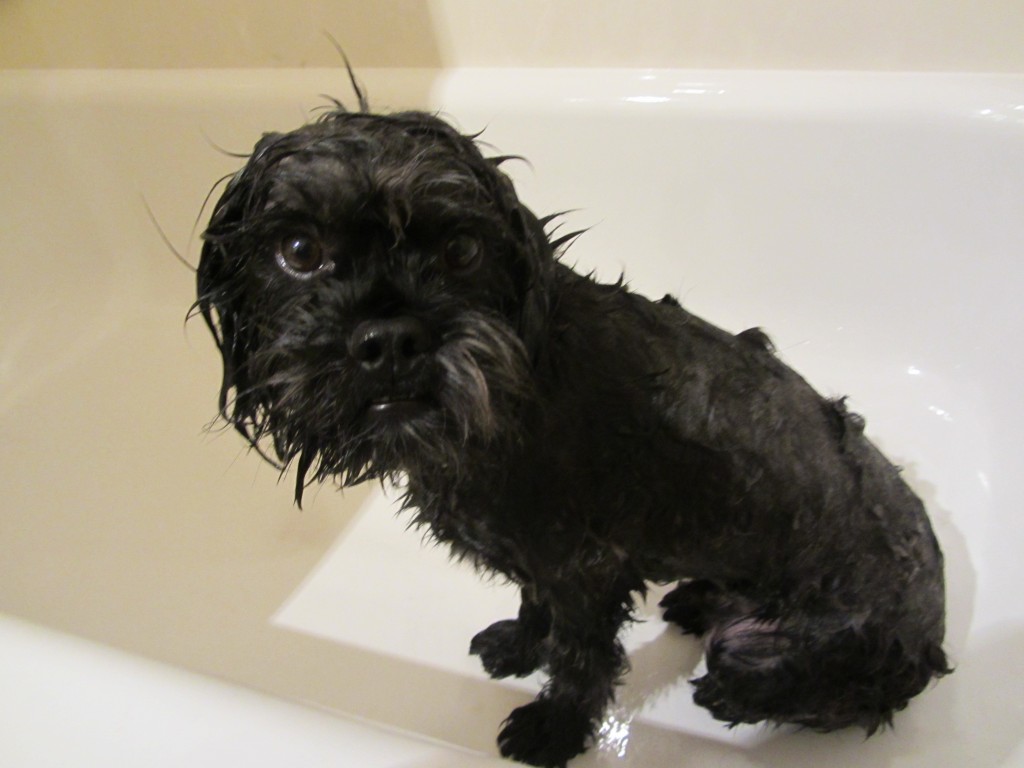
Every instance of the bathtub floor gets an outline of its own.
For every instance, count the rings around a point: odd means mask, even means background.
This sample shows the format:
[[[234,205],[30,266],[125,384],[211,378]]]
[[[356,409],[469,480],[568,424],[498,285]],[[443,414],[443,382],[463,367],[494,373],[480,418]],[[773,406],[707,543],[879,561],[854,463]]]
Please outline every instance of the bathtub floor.
[[[239,161],[210,147],[247,151],[263,131],[293,127],[346,81],[337,71],[205,72],[0,72],[0,213],[0,613],[0,764],[89,765],[65,754],[96,755],[92,764],[149,765],[191,749],[182,764],[345,764],[353,718],[416,736],[427,752],[380,750],[389,765],[457,765],[429,751],[446,742],[469,764],[494,758],[497,727],[512,708],[529,700],[540,681],[490,682],[465,651],[474,632],[516,610],[513,594],[452,565],[413,533],[373,489],[310,489],[301,512],[291,505],[290,482],[245,449],[239,437],[214,423],[220,363],[204,326],[184,318],[194,298],[194,274],[171,255],[161,233],[194,264],[198,213],[213,180],[236,169]],[[646,295],[677,294],[694,311],[733,331],[762,324],[784,357],[826,395],[850,394],[874,438],[926,501],[947,559],[949,647],[957,671],[913,701],[892,730],[874,736],[721,727],[690,702],[688,681],[701,664],[698,645],[660,622],[652,599],[628,638],[633,667],[595,748],[570,766],[636,766],[990,768],[1024,765],[1024,584],[1020,405],[1024,215],[1024,79],[983,77],[761,73],[463,71],[441,77],[384,70],[360,72],[376,104],[439,107],[503,152],[523,154],[531,164],[507,164],[524,198],[540,213],[579,207],[570,223],[593,229],[572,248],[570,260],[613,281],[621,271]],[[140,741],[101,745],[95,735],[120,739],[121,729],[139,734]],[[211,678],[243,686],[256,698],[216,688]],[[320,710],[307,718],[281,699]]]
[[[14,768],[39,768],[43,766],[179,768],[186,766],[273,768],[286,765],[385,768],[414,765],[423,768],[483,768],[504,763],[326,713],[101,646],[0,615],[0,680],[5,688],[0,703],[3,737],[0,741],[0,764]]]

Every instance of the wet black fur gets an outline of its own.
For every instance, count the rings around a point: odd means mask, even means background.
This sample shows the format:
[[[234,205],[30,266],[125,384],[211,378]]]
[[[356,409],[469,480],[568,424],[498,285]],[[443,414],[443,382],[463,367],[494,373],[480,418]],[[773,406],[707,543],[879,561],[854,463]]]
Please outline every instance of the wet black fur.
[[[502,754],[536,765],[560,766],[585,748],[627,665],[618,634],[648,582],[680,583],[663,601],[667,618],[705,641],[708,671],[695,684],[695,700],[727,723],[790,722],[826,730],[855,725],[873,732],[948,667],[941,647],[944,621],[942,557],[921,503],[863,433],[863,422],[839,401],[824,399],[776,357],[760,330],[731,335],[690,314],[669,296],[655,303],[618,285],[600,284],[562,265],[546,226],[519,202],[497,159],[484,159],[475,143],[433,116],[415,112],[384,115],[338,110],[291,133],[266,135],[224,191],[209,222],[198,272],[198,309],[209,324],[224,359],[220,413],[272,462],[297,469],[296,499],[308,483],[332,478],[346,486],[371,478],[401,478],[406,487],[405,506],[456,554],[519,585],[523,599],[519,617],[495,624],[473,637],[471,650],[495,678],[545,669],[549,682],[535,701],[512,712],[498,736]],[[385,376],[369,374],[352,349],[362,323],[414,323],[423,344]],[[277,263],[277,246],[299,234],[323,248],[326,267],[310,275],[290,274]],[[457,235],[479,244],[479,263],[452,266],[443,255]],[[411,400],[413,408],[380,417],[369,406],[383,398]]]

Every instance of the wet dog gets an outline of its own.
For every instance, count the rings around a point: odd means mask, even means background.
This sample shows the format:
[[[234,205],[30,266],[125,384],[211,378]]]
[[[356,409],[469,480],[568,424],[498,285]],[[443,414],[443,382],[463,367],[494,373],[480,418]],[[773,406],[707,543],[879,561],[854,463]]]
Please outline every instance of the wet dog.
[[[473,637],[470,648],[492,677],[521,676],[542,668],[549,678],[536,700],[511,712],[497,737],[502,754],[538,766],[560,766],[586,748],[627,664],[618,634],[648,582],[679,584],[662,602],[667,619],[703,639],[708,673],[693,682],[696,702],[727,723],[795,723],[823,730],[859,725],[872,733],[948,667],[941,645],[945,627],[942,556],[923,507],[892,465],[863,435],[863,421],[838,400],[823,398],[776,356],[766,335],[755,328],[734,336],[689,313],[670,295],[656,301],[575,273],[557,258],[572,234],[558,238],[522,204],[500,166],[506,158],[485,158],[474,140],[426,113],[370,114],[360,94],[361,111],[338,109],[290,133],[265,135],[220,197],[206,231],[198,273],[198,305],[223,357],[220,412],[264,457],[295,472],[297,501],[308,484],[331,479],[345,487],[369,479],[398,479],[405,487],[404,506],[456,555],[519,586],[522,602],[518,617],[494,624]]]

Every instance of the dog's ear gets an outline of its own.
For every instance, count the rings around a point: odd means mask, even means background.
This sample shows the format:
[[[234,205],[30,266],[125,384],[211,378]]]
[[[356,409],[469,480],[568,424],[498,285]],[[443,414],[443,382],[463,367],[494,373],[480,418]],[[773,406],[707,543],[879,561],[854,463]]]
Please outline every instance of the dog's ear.
[[[239,424],[237,398],[229,410],[229,394],[233,388],[237,392],[246,390],[244,379],[244,345],[239,333],[239,296],[223,273],[227,260],[224,255],[225,245],[208,239],[203,246],[197,274],[197,308],[209,328],[221,355],[223,370],[218,402],[221,415],[238,428]]]
[[[516,199],[516,207],[512,216],[513,226],[517,231],[518,237],[515,267],[517,271],[516,278],[521,299],[518,333],[532,359],[536,362],[542,340],[548,338],[548,324],[555,267],[554,252],[542,224],[528,208]]]
[[[513,242],[512,275],[518,300],[517,331],[532,359],[536,357],[542,340],[546,337],[551,289],[555,268],[554,250],[544,229],[544,224],[520,201],[511,179],[500,167],[505,161],[523,159],[516,156],[500,156],[486,159],[482,182],[510,227]],[[465,137],[472,140],[476,137]]]
[[[251,399],[246,362],[251,345],[246,336],[246,318],[244,273],[237,257],[232,257],[233,252],[240,249],[245,227],[246,211],[250,204],[251,176],[248,166],[230,180],[215,207],[203,238],[203,245],[197,270],[197,300],[195,305],[211,332],[221,355],[223,370],[219,398],[219,409],[222,417],[233,425],[250,443],[255,445],[255,437],[247,425],[252,423],[258,406]],[[259,144],[253,158],[259,151]]]
[[[243,168],[231,177],[215,206],[208,225],[202,237],[204,242],[197,271],[197,300],[195,306],[210,329],[221,354],[223,366],[223,375],[219,397],[220,414],[230,422],[255,446],[256,437],[247,425],[254,423],[259,407],[249,382],[246,363],[251,346],[247,333],[245,298],[245,271],[242,267],[242,256],[247,250],[246,239],[247,227],[253,211],[261,208],[264,201],[259,198],[260,190],[266,191],[261,177],[292,149],[287,134],[265,133],[256,144],[252,154]],[[236,395],[230,399],[232,389]]]

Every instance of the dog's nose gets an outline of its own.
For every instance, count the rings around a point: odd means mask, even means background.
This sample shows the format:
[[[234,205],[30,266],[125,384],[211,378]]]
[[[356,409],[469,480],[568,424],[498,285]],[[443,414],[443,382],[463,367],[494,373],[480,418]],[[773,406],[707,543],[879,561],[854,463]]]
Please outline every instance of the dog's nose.
[[[361,323],[353,330],[348,342],[348,353],[366,370],[383,369],[391,369],[397,373],[401,373],[430,349],[431,339],[429,331],[423,322],[413,317],[402,316],[393,318],[369,320]]]

